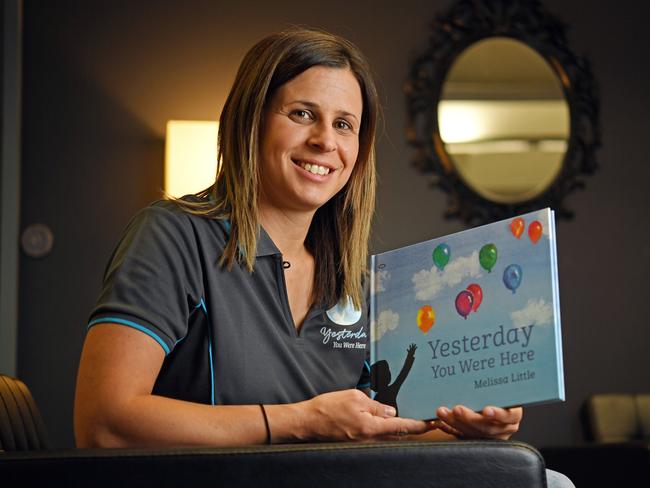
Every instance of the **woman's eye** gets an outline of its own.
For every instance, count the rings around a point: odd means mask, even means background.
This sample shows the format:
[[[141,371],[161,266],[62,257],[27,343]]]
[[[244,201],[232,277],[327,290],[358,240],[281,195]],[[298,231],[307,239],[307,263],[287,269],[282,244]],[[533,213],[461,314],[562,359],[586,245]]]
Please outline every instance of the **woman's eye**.
[[[313,119],[312,113],[307,110],[300,109],[292,111],[290,115],[294,118],[299,120],[303,120],[307,121]]]
[[[351,124],[344,120],[337,120],[335,123],[335,128],[341,130],[350,130],[351,132],[352,128]]]

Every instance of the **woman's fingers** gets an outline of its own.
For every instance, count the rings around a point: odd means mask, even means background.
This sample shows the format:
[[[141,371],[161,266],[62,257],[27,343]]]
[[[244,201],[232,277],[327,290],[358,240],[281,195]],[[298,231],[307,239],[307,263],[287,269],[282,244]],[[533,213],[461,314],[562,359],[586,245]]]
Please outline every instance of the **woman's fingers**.
[[[395,408],[389,405],[386,405],[368,398],[369,402],[365,405],[367,405],[367,411],[373,415],[379,417],[388,418],[395,417],[397,412]]]
[[[435,424],[435,427],[444,432],[450,435],[454,436],[458,438],[463,438],[464,436],[462,432],[452,427],[448,424],[440,420],[436,420],[434,426]]]
[[[504,409],[496,407],[485,407],[482,412],[475,412],[463,406],[457,406],[450,410],[444,407],[439,408],[437,412],[439,418],[442,423],[447,425],[449,429],[442,426],[438,427],[442,430],[458,437],[473,438],[484,438],[507,439],[518,430],[521,419],[524,411],[519,407],[508,409]]]
[[[422,434],[435,428],[434,423],[423,421],[397,417],[392,418],[377,419],[382,423],[377,428],[382,432],[378,435],[391,435],[398,436]]]
[[[313,431],[307,434],[308,438],[327,440],[363,440],[380,439],[389,436],[403,436],[409,434],[419,434],[424,433],[435,428],[432,422],[396,417],[396,412],[394,407],[380,403],[370,398],[358,390],[345,390],[320,395],[304,403],[308,411],[308,423]]]
[[[507,409],[489,406],[483,408],[482,415],[492,420],[506,424],[517,424],[521,422],[523,415],[523,409],[520,407],[515,407]]]

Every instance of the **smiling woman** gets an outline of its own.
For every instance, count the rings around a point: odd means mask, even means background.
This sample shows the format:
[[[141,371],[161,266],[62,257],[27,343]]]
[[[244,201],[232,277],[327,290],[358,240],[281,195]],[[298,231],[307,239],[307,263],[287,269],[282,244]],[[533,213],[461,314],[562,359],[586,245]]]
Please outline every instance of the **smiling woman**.
[[[369,382],[367,308],[362,291],[375,186],[374,136],[378,110],[377,96],[367,63],[357,48],[346,40],[324,32],[297,28],[266,37],[253,47],[244,58],[220,118],[218,157],[221,163],[215,182],[202,192],[179,199],[156,202],[139,213],[129,225],[108,266],[103,289],[91,318],[79,369],[75,409],[76,438],[79,446],[116,446],[188,444],[233,445],[317,439],[368,439],[431,430],[428,422],[396,418],[394,410],[369,398],[362,390]],[[353,309],[344,324],[333,322],[327,310]],[[330,335],[355,338],[355,348],[336,347]]]
[[[359,150],[358,128],[362,115],[362,98],[359,84],[349,69],[317,66],[308,69],[278,89],[271,99],[265,113],[262,131],[260,178],[261,185],[260,202],[262,214],[275,211],[304,212],[304,217],[311,219],[313,213],[342,189],[349,179],[355,165]]]
[[[296,28],[269,36],[254,46],[243,60],[220,118],[218,157],[221,163],[215,182],[203,192],[177,199],[156,202],[133,217],[107,267],[102,291],[91,317],[79,368],[75,406],[75,432],[78,446],[200,445],[234,445],[312,440],[357,440],[384,439],[406,434],[422,434],[437,428],[456,436],[507,438],[518,429],[522,409],[487,409],[485,415],[461,409],[443,413],[437,423],[397,417],[395,408],[371,399],[366,392],[370,383],[367,306],[362,292],[375,191],[374,141],[378,107],[376,90],[367,64],[358,49],[349,42],[326,32]]]

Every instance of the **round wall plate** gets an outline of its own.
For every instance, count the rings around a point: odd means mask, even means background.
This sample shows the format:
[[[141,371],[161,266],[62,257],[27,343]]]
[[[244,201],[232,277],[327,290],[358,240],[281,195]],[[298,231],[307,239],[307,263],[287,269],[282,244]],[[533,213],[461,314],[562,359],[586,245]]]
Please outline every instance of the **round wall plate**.
[[[34,258],[42,258],[49,254],[52,250],[54,237],[52,232],[48,226],[38,223],[30,225],[23,230],[21,237],[21,246],[24,253],[28,256]]]

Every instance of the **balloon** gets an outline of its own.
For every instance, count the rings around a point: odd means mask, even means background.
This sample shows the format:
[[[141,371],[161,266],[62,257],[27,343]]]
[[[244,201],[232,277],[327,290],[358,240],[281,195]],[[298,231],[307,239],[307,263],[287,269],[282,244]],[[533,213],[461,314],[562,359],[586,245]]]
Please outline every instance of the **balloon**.
[[[433,308],[429,305],[425,305],[418,310],[417,317],[417,323],[418,327],[422,332],[426,334],[431,328],[435,322],[435,312]]]
[[[483,297],[483,293],[482,289],[479,285],[474,283],[475,284],[470,284],[467,288],[468,291],[472,293],[473,299],[472,311],[475,312],[477,311],[482,301]]]
[[[456,309],[459,314],[465,319],[467,319],[467,315],[471,312],[473,303],[473,297],[472,293],[466,290],[462,290],[457,296],[455,302]]]
[[[542,233],[542,225],[539,221],[535,220],[536,221],[531,222],[528,228],[528,234],[531,241],[536,244],[541,237]]]
[[[515,264],[511,264],[505,268],[503,276],[503,281],[506,287],[511,290],[513,294],[520,285],[522,280],[522,269],[519,265]]]
[[[510,229],[513,235],[519,240],[524,231],[525,225],[525,221],[521,218],[515,218],[510,224]]]
[[[435,265],[442,271],[447,264],[450,258],[450,249],[448,245],[443,243],[439,245],[434,249],[432,257]]]
[[[497,247],[493,244],[485,244],[481,249],[479,255],[479,259],[481,266],[489,272],[490,272],[496,263],[497,259]]]

